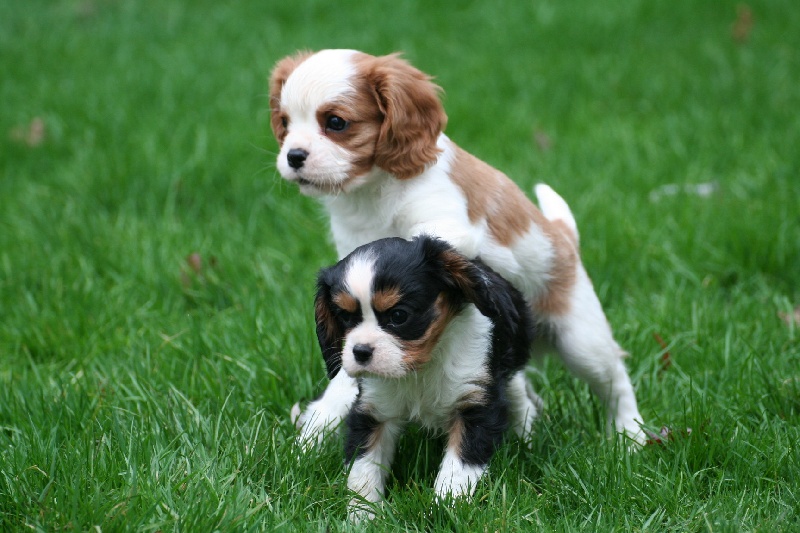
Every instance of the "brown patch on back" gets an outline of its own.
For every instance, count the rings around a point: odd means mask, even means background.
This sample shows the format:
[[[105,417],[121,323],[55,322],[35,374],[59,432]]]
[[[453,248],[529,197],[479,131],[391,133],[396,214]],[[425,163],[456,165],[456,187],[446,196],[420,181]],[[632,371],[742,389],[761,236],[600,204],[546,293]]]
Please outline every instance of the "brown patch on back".
[[[576,278],[576,268],[579,260],[577,237],[562,220],[548,220],[542,213],[524,194],[514,182],[501,172],[460,148],[456,146],[456,153],[449,176],[463,192],[467,201],[469,218],[474,223],[485,220],[494,239],[503,246],[509,246],[530,230],[532,224],[536,224],[551,241],[554,253],[547,290],[543,297],[533,303],[534,311],[546,314],[564,314],[569,308],[569,297]]]
[[[375,292],[372,298],[372,305],[375,311],[379,312],[384,312],[390,309],[396,305],[401,301],[402,295],[398,288],[392,288],[390,289],[379,290]]]
[[[374,148],[375,165],[401,179],[407,179],[422,173],[428,165],[436,160],[440,151],[436,144],[439,134],[443,131],[448,119],[439,98],[440,88],[432,82],[430,77],[412,66],[396,54],[378,57],[360,53],[354,59],[360,80],[359,93],[372,95],[381,113],[382,121]]]
[[[576,280],[579,257],[576,236],[563,220],[548,221],[543,227],[543,231],[551,240],[554,252],[554,256],[550,272],[550,278],[546,293],[537,301],[533,305],[533,309],[538,313],[544,314],[561,315],[567,312],[570,307],[570,296]]]
[[[282,144],[287,132],[283,124],[285,117],[280,106],[281,92],[285,84],[292,72],[304,61],[313,54],[307,51],[300,51],[293,55],[286,57],[279,61],[273,69],[269,82],[269,92],[271,116],[270,121],[272,130],[279,144]]]
[[[346,292],[339,292],[332,297],[333,303],[345,311],[352,313],[356,313],[359,308],[359,303],[353,296]]]
[[[466,197],[468,205],[468,216],[473,223],[486,218],[492,236],[501,244],[507,246],[530,229],[531,222],[541,225],[548,219],[532,204],[515,183],[501,172],[460,148],[456,146],[456,153],[450,173],[450,177],[463,192]]]
[[[432,321],[427,330],[421,338],[412,340],[405,340],[401,342],[405,355],[403,358],[403,362],[409,371],[414,371],[425,364],[429,361],[433,350],[447,326],[458,311],[447,300],[444,295],[440,294],[434,304],[436,312],[436,318]]]

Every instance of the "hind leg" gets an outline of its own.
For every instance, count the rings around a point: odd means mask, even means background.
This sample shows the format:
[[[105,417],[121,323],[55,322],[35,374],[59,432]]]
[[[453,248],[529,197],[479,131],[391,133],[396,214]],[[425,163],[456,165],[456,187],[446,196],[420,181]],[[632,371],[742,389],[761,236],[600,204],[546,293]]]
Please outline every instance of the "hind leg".
[[[622,359],[626,354],[614,340],[611,329],[585,270],[579,264],[576,282],[568,311],[558,316],[548,317],[555,334],[555,345],[563,361],[573,374],[587,382],[592,390],[606,406],[608,418],[608,428],[625,434],[639,444],[644,444],[645,438],[641,426],[642,420],[631,381]]]
[[[507,395],[509,402],[509,410],[510,426],[519,437],[523,439],[530,437],[533,424],[538,416],[543,404],[542,400],[533,390],[525,375],[524,370],[516,373],[509,381],[507,389]]]

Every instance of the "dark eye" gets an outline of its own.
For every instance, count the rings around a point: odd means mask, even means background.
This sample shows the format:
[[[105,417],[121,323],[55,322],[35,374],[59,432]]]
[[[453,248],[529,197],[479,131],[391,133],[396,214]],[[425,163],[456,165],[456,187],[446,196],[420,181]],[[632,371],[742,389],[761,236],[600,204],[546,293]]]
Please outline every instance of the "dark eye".
[[[346,129],[350,125],[347,121],[340,117],[335,115],[332,115],[327,118],[326,123],[326,130],[328,130],[336,132],[340,132]]]
[[[281,120],[282,125],[285,129],[288,125],[288,120],[286,117],[282,117]]]
[[[355,313],[343,310],[339,310],[338,316],[341,321],[346,329],[349,329],[357,325],[359,321],[359,316]]]
[[[399,309],[395,309],[390,313],[389,317],[391,324],[397,326],[404,324],[407,320],[409,316],[405,310]]]

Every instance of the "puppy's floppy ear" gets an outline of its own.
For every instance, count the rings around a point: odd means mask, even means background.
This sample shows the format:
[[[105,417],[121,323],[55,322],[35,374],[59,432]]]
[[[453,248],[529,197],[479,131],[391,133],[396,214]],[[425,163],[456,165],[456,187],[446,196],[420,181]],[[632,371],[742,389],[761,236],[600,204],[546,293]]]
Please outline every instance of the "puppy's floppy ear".
[[[435,143],[446,125],[447,117],[439,98],[441,88],[432,82],[430,77],[412,66],[396,54],[379,57],[368,56],[364,61],[367,80],[375,95],[380,109],[384,116],[375,150],[375,164],[380,168],[402,179],[413,177],[424,171],[427,165],[435,161],[440,151]]]
[[[533,321],[529,307],[522,294],[507,281],[479,259],[469,260],[444,241],[426,236],[420,236],[421,243],[428,258],[439,262],[445,273],[445,283],[455,292],[462,295],[466,301],[475,305],[482,314],[491,319],[494,324],[495,338],[503,338],[520,348],[520,354],[527,355],[527,347],[532,340],[533,330]]]
[[[280,108],[281,91],[284,85],[291,74],[302,62],[313,54],[308,51],[300,51],[295,54],[284,58],[277,63],[273,69],[269,82],[269,93],[271,117],[271,128],[277,140],[281,145],[286,135],[286,129],[283,124],[284,117]]]
[[[331,269],[324,269],[319,272],[315,302],[315,312],[316,332],[329,379],[333,379],[341,368],[342,347],[344,338],[344,327],[334,314],[331,290],[331,285],[328,281]]]

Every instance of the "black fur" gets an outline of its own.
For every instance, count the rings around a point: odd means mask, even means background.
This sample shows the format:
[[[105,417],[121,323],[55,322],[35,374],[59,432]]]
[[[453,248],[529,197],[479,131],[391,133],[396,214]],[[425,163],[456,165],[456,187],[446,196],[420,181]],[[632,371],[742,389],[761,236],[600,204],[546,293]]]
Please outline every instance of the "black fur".
[[[354,406],[346,418],[347,434],[345,441],[345,460],[348,465],[352,463],[355,459],[364,455],[368,449],[370,438],[377,430],[380,424],[371,414],[361,411]],[[357,400],[356,406],[360,404]]]

